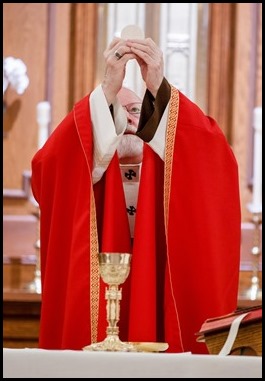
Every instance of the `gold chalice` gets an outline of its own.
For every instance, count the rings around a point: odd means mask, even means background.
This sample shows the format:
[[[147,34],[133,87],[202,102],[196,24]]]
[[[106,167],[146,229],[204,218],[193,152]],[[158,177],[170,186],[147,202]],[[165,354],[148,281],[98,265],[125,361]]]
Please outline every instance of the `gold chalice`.
[[[106,331],[106,337],[103,341],[89,345],[84,347],[83,350],[96,351],[137,351],[137,348],[132,343],[126,342],[122,342],[119,338],[119,329],[117,325],[120,318],[120,301],[122,298],[122,290],[118,288],[120,284],[124,283],[128,276],[130,271],[131,254],[127,253],[99,253],[99,265],[101,278],[108,286],[105,293],[105,298],[107,301],[107,317],[108,325]]]

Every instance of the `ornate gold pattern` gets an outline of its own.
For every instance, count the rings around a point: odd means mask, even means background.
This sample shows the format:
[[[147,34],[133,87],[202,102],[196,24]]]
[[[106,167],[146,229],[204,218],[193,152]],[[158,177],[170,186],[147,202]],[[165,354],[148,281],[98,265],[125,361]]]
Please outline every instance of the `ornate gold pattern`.
[[[176,131],[177,127],[179,108],[179,91],[171,85],[171,98],[169,108],[169,112],[167,128],[166,135],[165,160],[164,188],[164,213],[165,227],[167,247],[167,256],[169,277],[170,287],[177,319],[179,328],[179,335],[183,351],[184,349],[182,341],[181,328],[179,323],[179,319],[175,296],[173,290],[171,270],[169,255],[168,250],[168,229],[169,207],[172,172],[173,154],[174,148]]]
[[[179,105],[179,93],[177,89],[171,86],[171,98],[169,108],[169,112],[167,128],[166,135],[165,158],[165,163],[164,186],[164,209],[165,227],[167,233],[168,225],[168,215],[169,205],[170,189],[172,170],[172,164],[173,160],[172,159],[175,141],[175,137],[177,125]]]
[[[96,219],[96,212],[94,194],[91,186],[90,213],[90,253],[91,251],[90,260],[90,313],[91,335],[91,342],[93,343],[97,342],[98,319],[99,311],[99,302],[100,284],[99,282],[100,278],[98,256],[99,251],[98,244],[98,239]]]

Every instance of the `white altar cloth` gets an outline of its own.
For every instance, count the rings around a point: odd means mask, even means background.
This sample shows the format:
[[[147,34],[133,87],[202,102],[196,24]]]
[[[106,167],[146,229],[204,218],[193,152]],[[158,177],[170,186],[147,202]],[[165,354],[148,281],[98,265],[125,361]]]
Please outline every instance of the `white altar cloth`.
[[[159,353],[106,352],[97,352],[62,350],[24,349],[11,349],[3,348],[3,378],[262,378],[262,357],[238,356],[199,355],[185,354]]]

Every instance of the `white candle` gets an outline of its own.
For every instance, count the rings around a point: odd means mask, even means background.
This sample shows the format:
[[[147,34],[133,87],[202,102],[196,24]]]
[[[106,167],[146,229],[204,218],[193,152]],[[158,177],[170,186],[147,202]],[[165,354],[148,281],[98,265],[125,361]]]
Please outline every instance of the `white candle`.
[[[48,101],[38,102],[36,110],[37,110],[37,122],[39,126],[38,135],[38,149],[39,149],[43,146],[46,141],[48,137],[48,126],[50,122],[51,118],[51,109],[50,104]]]
[[[254,121],[253,125],[254,129],[254,145],[253,166],[253,209],[261,209],[262,205],[262,107],[256,107],[254,110]]]

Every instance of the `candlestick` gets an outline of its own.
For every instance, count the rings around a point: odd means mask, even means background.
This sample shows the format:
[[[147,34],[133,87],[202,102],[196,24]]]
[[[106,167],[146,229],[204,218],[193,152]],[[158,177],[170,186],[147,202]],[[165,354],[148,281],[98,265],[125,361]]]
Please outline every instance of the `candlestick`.
[[[36,112],[37,110],[37,122],[39,126],[38,137],[38,149],[39,149],[43,146],[46,141],[48,137],[48,126],[50,122],[51,118],[51,114],[50,111],[51,109],[50,104],[48,101],[38,102]]]
[[[259,213],[262,209],[262,108],[257,106],[254,110],[254,121],[253,125],[254,129],[254,145],[253,168],[253,197],[252,201],[251,210],[253,212]]]

